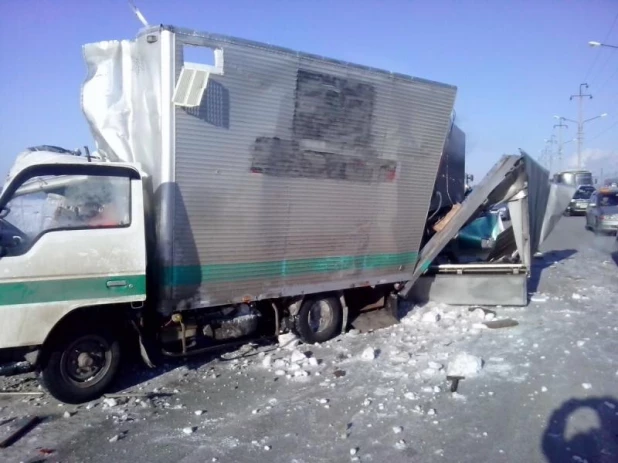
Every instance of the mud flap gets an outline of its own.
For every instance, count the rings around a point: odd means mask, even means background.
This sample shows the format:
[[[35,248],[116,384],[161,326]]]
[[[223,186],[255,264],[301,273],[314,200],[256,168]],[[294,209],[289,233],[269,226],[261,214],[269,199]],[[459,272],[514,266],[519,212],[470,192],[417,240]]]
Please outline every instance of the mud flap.
[[[148,353],[146,346],[144,342],[144,338],[142,332],[140,328],[134,320],[131,320],[131,324],[137,333],[140,352],[140,355],[145,364],[150,368],[155,368],[155,364],[152,362],[151,357]]]
[[[398,295],[391,294],[386,298],[385,305],[383,308],[362,312],[355,318],[351,321],[351,325],[360,332],[367,332],[384,328],[400,323],[398,299]]]

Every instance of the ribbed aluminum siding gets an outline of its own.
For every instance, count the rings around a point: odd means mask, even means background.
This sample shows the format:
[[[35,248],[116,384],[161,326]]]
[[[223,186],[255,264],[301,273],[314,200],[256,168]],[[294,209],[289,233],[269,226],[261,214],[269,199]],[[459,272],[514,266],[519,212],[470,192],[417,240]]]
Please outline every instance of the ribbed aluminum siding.
[[[175,205],[173,269],[169,272],[169,283],[174,286],[174,298],[215,305],[239,300],[300,292],[311,293],[338,286],[401,280],[412,271],[414,253],[418,251],[439,163],[448,129],[456,91],[454,87],[394,75],[253,44],[180,34],[176,35],[177,49],[177,73],[182,65],[182,42],[188,40],[223,49],[225,75],[211,75],[203,105],[197,110],[176,109],[176,175],[177,195]],[[293,140],[298,69],[358,81],[373,87],[370,142],[363,149],[377,153],[378,159],[396,161],[397,169],[395,181],[363,182],[338,179],[267,175],[250,171],[259,137]]]

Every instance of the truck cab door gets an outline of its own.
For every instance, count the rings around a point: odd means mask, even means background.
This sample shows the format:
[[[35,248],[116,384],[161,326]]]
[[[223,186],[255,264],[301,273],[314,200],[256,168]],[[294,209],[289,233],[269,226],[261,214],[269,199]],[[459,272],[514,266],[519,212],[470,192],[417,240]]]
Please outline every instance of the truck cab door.
[[[142,182],[138,171],[130,167],[86,163],[37,165],[24,170],[7,185],[0,198],[0,331],[0,348],[41,345],[59,320],[68,313],[78,308],[105,305],[107,310],[117,310],[118,304],[139,303],[146,299],[146,254]]]

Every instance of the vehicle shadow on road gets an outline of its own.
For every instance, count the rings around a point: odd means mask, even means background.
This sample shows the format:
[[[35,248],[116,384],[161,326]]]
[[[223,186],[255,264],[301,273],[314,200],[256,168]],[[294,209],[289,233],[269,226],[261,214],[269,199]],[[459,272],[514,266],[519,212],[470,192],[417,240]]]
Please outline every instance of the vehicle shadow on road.
[[[564,250],[557,250],[545,252],[542,257],[534,258],[532,263],[531,274],[528,283],[528,291],[529,295],[537,292],[543,271],[554,264],[567,259],[577,253],[577,250],[573,249],[566,249]]]
[[[572,399],[562,404],[560,408],[554,411],[549,420],[541,441],[542,451],[548,463],[561,463],[574,461],[578,462],[601,463],[618,461],[618,402],[616,398],[610,397],[590,397],[582,399]],[[580,430],[591,420],[586,420],[591,414],[597,418],[593,419],[595,425],[591,426],[585,431]]]
[[[225,363],[236,359],[240,360],[256,356],[259,352],[277,349],[278,345],[275,338],[264,337],[259,339],[247,340],[246,344],[223,346],[213,351],[182,357],[173,357],[157,356],[154,368],[148,368],[137,354],[126,359],[121,366],[122,370],[117,376],[109,391],[111,393],[120,393],[134,388],[177,369],[183,369],[181,376],[188,372],[198,370],[210,363]],[[152,391],[145,391],[146,395]]]

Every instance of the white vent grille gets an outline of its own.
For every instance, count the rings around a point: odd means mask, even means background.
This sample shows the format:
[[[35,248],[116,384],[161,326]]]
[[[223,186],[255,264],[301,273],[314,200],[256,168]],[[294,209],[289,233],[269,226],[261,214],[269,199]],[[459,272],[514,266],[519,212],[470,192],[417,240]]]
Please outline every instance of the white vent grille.
[[[174,104],[185,107],[198,107],[202,102],[203,96],[208,83],[209,76],[209,72],[205,70],[196,68],[189,64],[185,64],[182,69],[176,85],[173,97]]]

